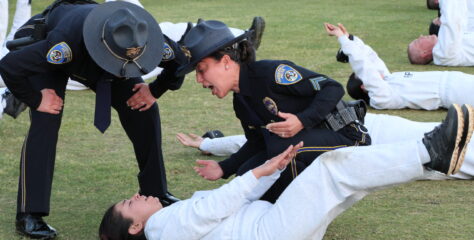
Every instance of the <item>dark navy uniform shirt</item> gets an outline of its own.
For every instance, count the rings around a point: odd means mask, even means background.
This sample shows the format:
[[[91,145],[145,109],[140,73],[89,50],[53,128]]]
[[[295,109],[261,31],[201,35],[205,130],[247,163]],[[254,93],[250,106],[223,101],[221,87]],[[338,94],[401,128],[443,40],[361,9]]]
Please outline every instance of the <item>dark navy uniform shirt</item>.
[[[219,163],[224,172],[224,178],[228,177],[236,172],[240,165],[259,152],[264,151],[272,144],[272,138],[277,137],[264,128],[268,123],[284,121],[285,120],[277,116],[278,111],[295,114],[303,124],[304,128],[318,128],[327,114],[334,110],[338,102],[342,99],[344,92],[342,85],[324,75],[309,70],[288,61],[270,60],[263,60],[241,65],[240,73],[239,93],[234,93],[233,105],[236,115],[240,120],[246,136],[247,141],[241,149],[227,159]]]
[[[4,57],[0,62],[0,73],[6,84],[16,97],[35,110],[40,105],[42,96],[40,92],[34,90],[27,81],[28,76],[55,71],[61,71],[71,78],[80,82],[90,87],[94,88],[96,83],[104,76],[105,71],[98,66],[89,55],[85,46],[82,33],[83,25],[85,19],[92,9],[99,5],[93,4],[84,4],[78,5],[64,4],[53,9],[47,19],[47,38],[39,41],[11,52]],[[181,51],[175,42],[165,37],[163,60],[160,64],[164,69],[154,82],[150,84],[150,90],[154,97],[158,98],[168,89],[175,90],[179,88],[182,84],[184,77],[175,77],[174,74],[178,66],[186,63],[187,59]],[[60,47],[64,55],[60,62],[55,62],[47,57],[50,52],[56,46]],[[26,27],[19,30],[29,30],[31,33],[31,27]],[[33,17],[25,26],[31,26]],[[21,33],[15,36],[21,37]],[[47,78],[48,74],[42,74]]]

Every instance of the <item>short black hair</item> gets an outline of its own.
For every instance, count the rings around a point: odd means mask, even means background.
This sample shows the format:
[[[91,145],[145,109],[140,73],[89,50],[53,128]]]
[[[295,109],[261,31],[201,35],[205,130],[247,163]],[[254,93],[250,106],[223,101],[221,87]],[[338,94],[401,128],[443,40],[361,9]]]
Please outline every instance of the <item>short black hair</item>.
[[[348,93],[352,98],[357,100],[361,99],[365,101],[368,105],[370,102],[370,98],[367,92],[362,89],[361,87],[363,84],[362,80],[355,75],[355,73],[352,73],[349,77],[346,87],[346,89]]]
[[[108,208],[108,209],[105,213],[100,224],[99,231],[99,239],[102,240],[146,240],[145,234],[142,232],[136,235],[130,235],[128,230],[132,223],[131,219],[124,218],[120,213],[115,210],[115,204]]]

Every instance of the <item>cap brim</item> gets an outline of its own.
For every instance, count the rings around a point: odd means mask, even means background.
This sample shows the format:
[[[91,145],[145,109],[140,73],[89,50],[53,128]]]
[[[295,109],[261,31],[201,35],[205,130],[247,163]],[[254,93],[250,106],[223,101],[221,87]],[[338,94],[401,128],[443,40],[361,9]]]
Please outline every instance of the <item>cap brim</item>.
[[[118,58],[109,51],[104,44],[101,39],[104,24],[107,18],[114,12],[120,9],[127,8],[131,10],[135,14],[139,15],[145,19],[148,25],[148,37],[145,51],[140,58],[135,61],[146,70],[151,71],[160,63],[163,53],[164,40],[161,29],[152,15],[142,8],[134,4],[121,1],[114,1],[101,4],[94,8],[89,14],[84,22],[83,31],[84,40],[88,53],[101,68],[116,76],[127,77],[138,77],[145,74],[139,69],[137,65],[132,62],[126,63],[125,72],[125,76],[122,76],[121,71],[124,60]]]
[[[211,48],[207,51],[204,51],[202,55],[197,58],[193,59],[187,64],[178,68],[177,73],[176,71],[176,76],[180,77],[185,75],[193,71],[198,63],[204,58],[208,56],[218,50],[224,48],[242,40],[247,37],[249,37],[250,32],[246,30],[246,32],[231,40],[225,42],[219,43],[213,48]]]

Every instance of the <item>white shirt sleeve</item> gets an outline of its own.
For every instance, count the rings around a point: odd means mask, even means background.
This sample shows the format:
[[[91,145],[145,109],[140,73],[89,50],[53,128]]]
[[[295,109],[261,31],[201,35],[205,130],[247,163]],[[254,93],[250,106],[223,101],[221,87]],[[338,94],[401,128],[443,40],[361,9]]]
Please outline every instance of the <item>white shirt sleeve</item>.
[[[441,0],[439,1],[441,13],[441,19],[440,17],[441,24],[438,36],[438,41],[433,49],[433,56],[434,64],[448,66],[460,66],[465,65],[464,54],[465,50],[463,44],[463,36],[467,27],[468,15],[468,8],[466,0]]]
[[[231,136],[209,139],[211,138],[204,138],[202,142],[199,147],[200,150],[211,153],[212,155],[219,156],[229,156],[237,151],[244,145],[247,140],[244,135],[235,135]]]
[[[399,96],[392,88],[388,82],[384,80],[384,77],[390,77],[386,73],[390,74],[384,63],[369,46],[364,44],[362,40],[354,36],[354,40],[352,41],[345,35],[338,38],[342,50],[349,58],[349,62],[353,71],[362,81],[370,97],[370,106],[377,109],[393,109],[402,108],[403,105]]]
[[[185,240],[200,239],[211,231],[221,223],[225,219],[239,210],[245,204],[253,200],[255,196],[255,191],[261,191],[265,190],[253,174],[251,170],[243,175],[235,178],[233,180],[217,189],[210,191],[208,194],[178,202],[168,207],[162,209],[150,217],[145,226],[145,232],[147,239],[151,240],[164,239],[171,239],[176,240],[181,239]]]

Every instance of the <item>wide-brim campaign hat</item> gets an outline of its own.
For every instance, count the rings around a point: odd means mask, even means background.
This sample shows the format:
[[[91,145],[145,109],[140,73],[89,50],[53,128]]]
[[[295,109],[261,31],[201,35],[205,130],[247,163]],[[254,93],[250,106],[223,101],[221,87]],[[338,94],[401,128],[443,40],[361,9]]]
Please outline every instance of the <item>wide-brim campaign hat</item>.
[[[180,67],[175,74],[178,76],[182,76],[193,71],[198,62],[204,58],[219,50],[241,41],[249,36],[250,32],[246,32],[236,37],[230,30],[227,25],[222,22],[214,20],[208,20],[206,21],[201,21],[187,33],[183,41],[183,48],[186,54],[190,54],[190,59],[189,63]]]
[[[114,1],[101,4],[94,8],[88,15],[84,23],[83,30],[83,36],[86,48],[89,54],[95,62],[103,69],[116,76],[125,77],[139,77],[153,70],[160,63],[163,53],[164,40],[161,29],[152,15],[142,8],[134,4],[122,1]]]

